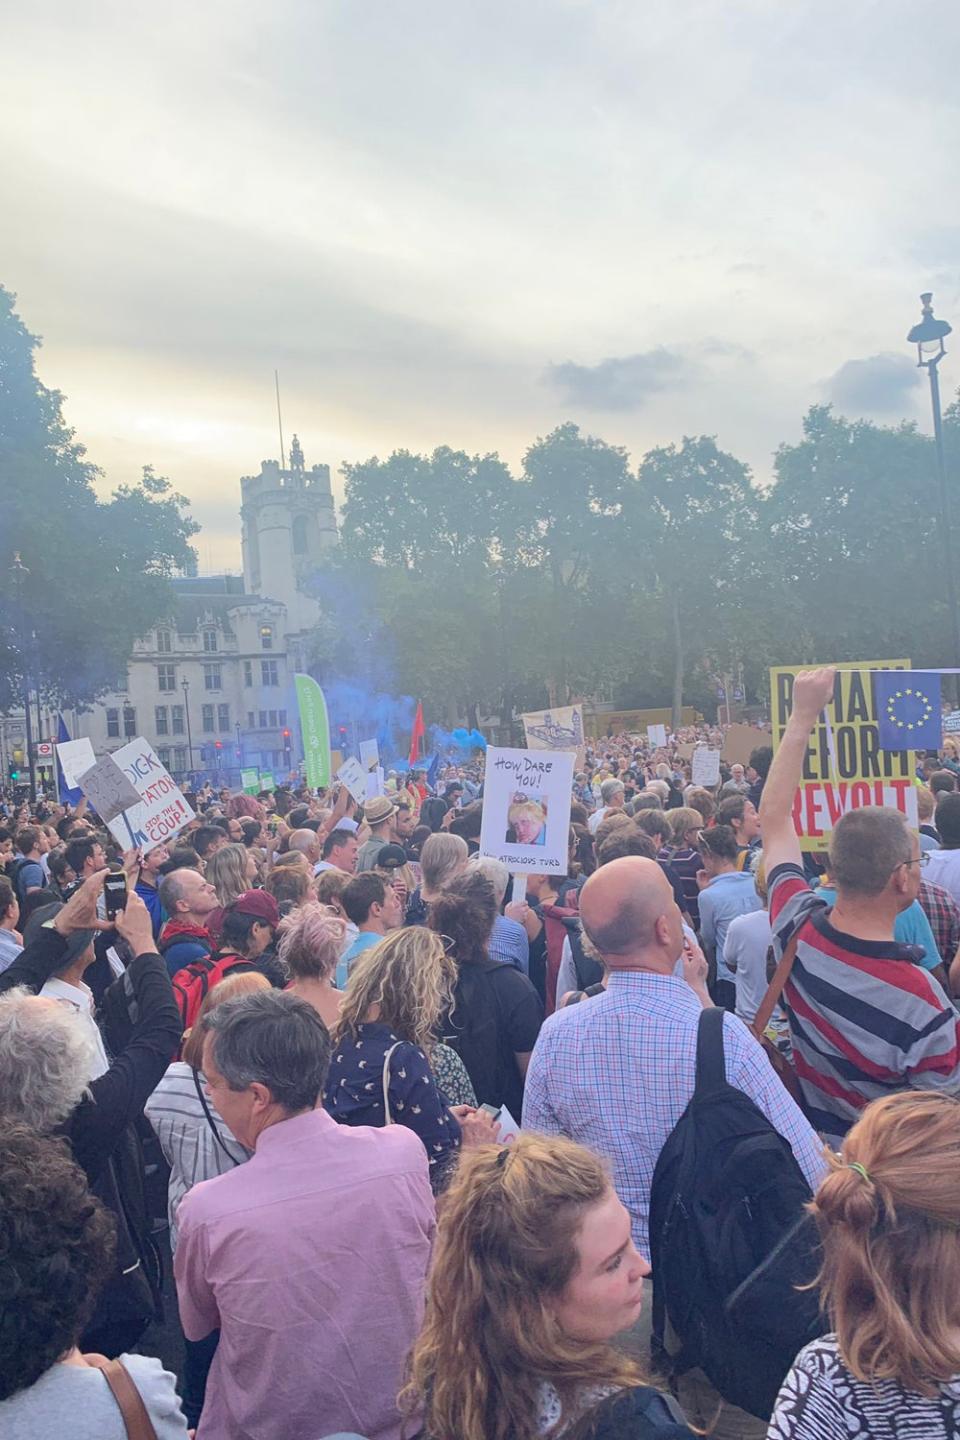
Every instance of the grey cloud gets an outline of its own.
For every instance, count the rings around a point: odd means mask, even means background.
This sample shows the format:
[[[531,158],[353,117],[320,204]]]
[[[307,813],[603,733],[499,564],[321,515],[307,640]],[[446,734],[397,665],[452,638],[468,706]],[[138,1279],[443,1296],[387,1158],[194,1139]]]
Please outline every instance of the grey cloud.
[[[825,388],[829,398],[843,410],[855,414],[869,413],[881,415],[902,414],[905,407],[909,408],[910,393],[920,381],[918,367],[906,356],[893,353],[883,353],[867,358],[847,361],[826,383]]]
[[[653,350],[628,356],[607,358],[592,366],[579,364],[572,361],[549,365],[544,373],[544,380],[555,388],[564,402],[593,409],[621,411],[641,409],[651,395],[672,388],[695,371],[696,367],[690,362],[661,347]]]

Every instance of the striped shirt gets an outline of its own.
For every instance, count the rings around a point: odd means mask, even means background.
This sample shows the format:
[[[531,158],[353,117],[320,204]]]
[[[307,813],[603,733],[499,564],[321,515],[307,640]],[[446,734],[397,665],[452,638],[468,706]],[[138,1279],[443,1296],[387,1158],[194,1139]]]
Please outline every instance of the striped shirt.
[[[248,1159],[250,1154],[235,1138],[208,1099],[208,1104],[221,1144],[215,1138],[198,1096],[191,1066],[176,1060],[168,1068],[156,1089],[146,1103],[145,1113],[153,1128],[170,1170],[168,1201],[171,1251],[175,1251],[177,1242],[177,1210],[185,1194],[197,1183],[228,1172]]]
[[[948,1440],[960,1434],[960,1376],[940,1385],[934,1395],[926,1396],[904,1388],[896,1379],[880,1379],[875,1382],[858,1380],[841,1359],[836,1335],[826,1335],[801,1350],[783,1384],[772,1414],[767,1440]]]
[[[697,1036],[702,1004],[683,978],[646,971],[613,971],[605,993],[554,1013],[544,1022],[528,1067],[522,1117],[523,1129],[565,1135],[593,1149],[608,1161],[617,1193],[631,1215],[634,1242],[642,1255],[649,1255],[648,1229],[651,1184],[660,1152],[692,1096],[695,1085]],[[822,1144],[772,1069],[764,1051],[740,1020],[727,1014],[723,1029],[727,1082],[747,1095],[788,1142],[812,1189],[816,1189],[825,1169]]]
[[[781,864],[768,878],[770,912],[777,960],[793,933],[799,935],[797,953],[783,997],[791,1028],[794,1060],[808,1114],[814,1125],[832,1140],[842,1137],[872,1100],[906,1088],[935,1089],[960,1095],[960,1019],[937,981],[916,963],[916,948],[892,941],[866,941],[838,931],[832,926],[827,905],[809,886],[799,866]]]

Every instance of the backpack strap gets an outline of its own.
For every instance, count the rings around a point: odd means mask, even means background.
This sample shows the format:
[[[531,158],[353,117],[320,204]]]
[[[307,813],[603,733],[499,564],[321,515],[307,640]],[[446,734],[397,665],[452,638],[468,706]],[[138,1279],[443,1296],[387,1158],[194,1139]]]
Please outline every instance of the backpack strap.
[[[750,1028],[757,1037],[762,1037],[789,978],[797,952],[799,932],[794,932],[783,951],[781,959],[760,1005]]]
[[[726,1081],[725,1058],[723,1036],[724,1011],[722,1007],[712,1006],[702,1010],[698,1024],[695,1098],[700,1098],[707,1093],[725,1087]]]
[[[140,1393],[122,1362],[116,1359],[109,1359],[100,1354],[90,1353],[83,1356],[87,1364],[100,1370],[111,1390],[122,1416],[128,1440],[157,1440],[157,1435]]]

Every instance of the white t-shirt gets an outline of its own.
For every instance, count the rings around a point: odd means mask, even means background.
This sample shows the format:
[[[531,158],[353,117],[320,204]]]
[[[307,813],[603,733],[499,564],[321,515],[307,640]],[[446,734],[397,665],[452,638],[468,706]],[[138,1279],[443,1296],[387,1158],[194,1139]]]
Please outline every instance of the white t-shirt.
[[[736,1014],[748,1024],[752,1022],[767,991],[767,954],[772,941],[772,930],[766,909],[738,916],[731,920],[725,937],[724,958],[727,965],[733,971],[736,989]]]
[[[100,1030],[94,1018],[94,1001],[92,991],[84,984],[75,986],[55,977],[46,981],[39,993],[42,997],[54,999],[77,1014],[93,1046],[94,1056],[93,1067],[89,1076],[91,1081],[106,1073],[109,1068],[109,1062]]]
[[[947,890],[958,904],[960,904],[960,849],[945,850],[941,849],[929,852],[926,866],[922,872],[924,878],[941,886]]]

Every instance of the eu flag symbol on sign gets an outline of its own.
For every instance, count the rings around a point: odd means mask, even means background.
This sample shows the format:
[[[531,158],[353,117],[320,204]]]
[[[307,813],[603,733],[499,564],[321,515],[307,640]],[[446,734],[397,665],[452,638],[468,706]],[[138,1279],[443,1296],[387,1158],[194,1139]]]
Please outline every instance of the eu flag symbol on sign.
[[[874,689],[879,729],[879,747],[885,751],[895,751],[939,748],[941,744],[941,675],[937,672],[891,670],[874,673]]]

